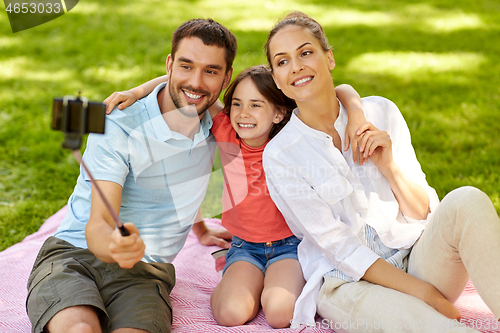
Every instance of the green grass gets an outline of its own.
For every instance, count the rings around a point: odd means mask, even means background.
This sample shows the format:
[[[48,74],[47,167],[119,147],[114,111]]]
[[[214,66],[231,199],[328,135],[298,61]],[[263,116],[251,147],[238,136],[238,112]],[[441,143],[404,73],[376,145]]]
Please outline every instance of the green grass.
[[[37,27],[13,35],[2,2],[0,11],[0,250],[20,241],[27,235],[36,231],[43,222],[65,204],[74,187],[79,168],[69,152],[59,149],[63,134],[50,131],[51,101],[53,97],[76,93],[79,89],[91,100],[102,100],[114,91],[126,89],[163,74],[172,31],[185,20],[196,17],[212,17],[231,29],[238,38],[239,49],[235,64],[235,73],[249,66],[265,62],[262,45],[273,23],[288,10],[297,9],[308,13],[322,23],[334,48],[337,67],[333,72],[336,83],[350,83],[363,95],[382,95],[394,101],[403,113],[412,132],[413,143],[427,179],[441,197],[454,188],[465,185],[477,186],[488,194],[500,213],[500,140],[496,139],[500,129],[500,5],[497,0],[431,0],[427,1],[365,0],[340,1],[314,0],[250,1],[215,0],[141,1],[106,0],[84,0],[65,16]],[[213,180],[203,207],[206,216],[220,213],[220,177]]]

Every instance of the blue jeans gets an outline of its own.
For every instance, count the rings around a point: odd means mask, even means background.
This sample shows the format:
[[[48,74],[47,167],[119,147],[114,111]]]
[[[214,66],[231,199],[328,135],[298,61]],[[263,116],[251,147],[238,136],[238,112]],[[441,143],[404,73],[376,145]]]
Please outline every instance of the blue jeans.
[[[248,242],[238,237],[233,236],[231,246],[226,256],[226,264],[224,268],[224,271],[232,264],[237,261],[246,261],[256,266],[265,274],[266,269],[275,262],[285,259],[293,259],[298,260],[297,251],[297,247],[301,240],[296,237],[291,236],[284,239],[272,242],[256,243],[252,242]]]

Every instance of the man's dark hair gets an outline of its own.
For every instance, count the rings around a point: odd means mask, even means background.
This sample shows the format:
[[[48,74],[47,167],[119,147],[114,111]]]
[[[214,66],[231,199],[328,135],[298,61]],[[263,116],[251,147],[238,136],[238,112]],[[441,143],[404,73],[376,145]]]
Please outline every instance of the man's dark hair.
[[[196,37],[201,39],[205,45],[210,46],[214,45],[226,49],[226,54],[225,58],[227,67],[226,69],[226,73],[231,69],[237,50],[237,44],[236,37],[225,27],[212,19],[193,19],[184,23],[174,31],[172,39],[172,47],[171,54],[173,59],[175,59],[175,54],[181,40],[185,38]]]

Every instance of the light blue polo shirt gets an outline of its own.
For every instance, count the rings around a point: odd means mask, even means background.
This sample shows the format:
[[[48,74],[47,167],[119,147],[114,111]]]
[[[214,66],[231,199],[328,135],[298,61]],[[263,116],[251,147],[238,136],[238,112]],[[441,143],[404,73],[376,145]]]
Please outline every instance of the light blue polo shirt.
[[[171,262],[184,244],[207,188],[216,148],[216,143],[210,131],[212,121],[208,112],[204,114],[200,122],[200,128],[192,140],[181,134],[171,131],[161,114],[157,100],[158,93],[166,84],[162,83],[149,95],[123,110],[116,109],[107,117],[105,135],[90,133],[83,159],[95,179],[115,182],[123,187],[121,207],[119,217],[124,222],[132,222],[137,226],[146,245],[146,252],[143,260],[147,262]],[[68,202],[69,210],[55,236],[81,248],[87,248],[84,230],[90,214],[91,197],[91,181],[81,168],[76,187]]]

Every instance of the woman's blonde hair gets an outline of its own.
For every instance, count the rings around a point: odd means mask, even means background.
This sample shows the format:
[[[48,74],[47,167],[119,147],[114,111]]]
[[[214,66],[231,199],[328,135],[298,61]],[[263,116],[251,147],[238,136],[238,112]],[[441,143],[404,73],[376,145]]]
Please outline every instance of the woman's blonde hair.
[[[315,20],[304,13],[299,11],[293,11],[284,18],[277,22],[270,32],[265,43],[264,47],[269,65],[272,68],[271,56],[269,48],[272,39],[278,31],[288,26],[295,25],[306,29],[310,31],[313,36],[318,40],[322,48],[325,52],[331,49],[328,40],[324,31],[320,24]]]

